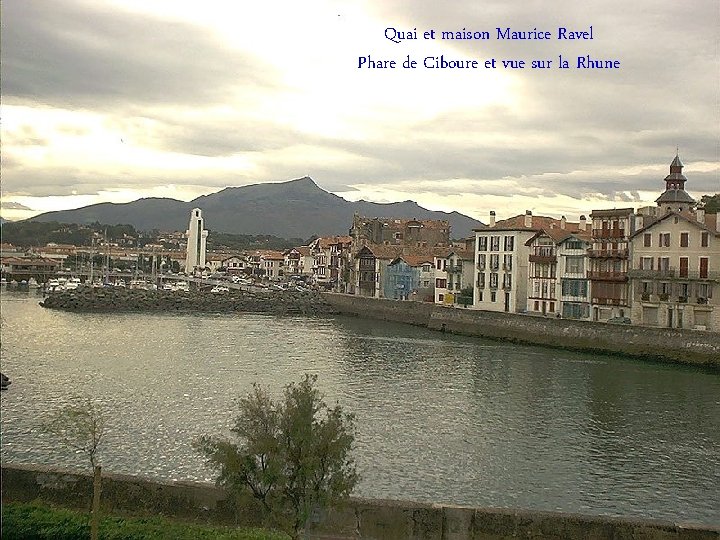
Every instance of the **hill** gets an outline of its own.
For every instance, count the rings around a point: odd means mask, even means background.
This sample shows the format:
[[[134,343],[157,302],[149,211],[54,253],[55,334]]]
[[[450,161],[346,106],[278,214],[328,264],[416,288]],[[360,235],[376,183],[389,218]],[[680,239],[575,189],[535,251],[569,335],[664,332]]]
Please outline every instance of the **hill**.
[[[191,208],[202,208],[208,230],[221,232],[253,235],[266,234],[285,238],[298,237],[307,238],[313,235],[326,235],[347,234],[354,214],[370,217],[387,217],[448,220],[451,225],[452,237],[459,238],[469,236],[473,228],[482,227],[482,223],[457,212],[447,213],[425,209],[413,201],[383,204],[364,201],[352,202],[321,189],[309,176],[287,182],[258,184],[240,187],[228,187],[216,193],[199,197],[189,202],[163,198],[147,198],[124,204],[103,203],[72,210],[50,212],[34,217],[33,221],[57,221],[63,223],[129,223],[139,230],[183,230],[187,227]]]

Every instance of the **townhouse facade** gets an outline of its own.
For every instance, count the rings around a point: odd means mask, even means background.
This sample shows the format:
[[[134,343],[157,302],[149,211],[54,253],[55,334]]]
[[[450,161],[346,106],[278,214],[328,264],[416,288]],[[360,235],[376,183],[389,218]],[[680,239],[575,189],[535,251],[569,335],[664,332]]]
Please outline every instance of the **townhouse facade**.
[[[401,255],[389,263],[385,271],[383,297],[391,299],[406,300],[423,300],[433,292],[431,284],[434,277],[433,256],[427,256]]]
[[[567,231],[567,224],[561,219],[560,228],[542,229],[526,243],[530,246],[529,263],[528,303],[527,308],[528,313],[558,316],[574,319],[589,319],[589,289],[587,275],[587,250],[589,246],[589,233],[585,231],[585,218],[581,215],[581,222],[577,224],[578,230],[574,232]]]
[[[632,301],[631,317],[634,323],[649,326],[720,331],[720,213],[708,214],[701,208],[693,210],[676,210],[660,207],[667,213],[645,225],[645,216],[637,216],[644,226],[640,227],[632,237],[632,264],[629,272]]]
[[[496,222],[496,216],[494,211],[490,213],[490,219],[488,228],[475,230],[475,284],[473,302],[473,308],[483,310],[522,313],[527,311],[529,274],[530,268],[530,247],[527,242],[541,230],[561,226],[561,220],[543,216],[533,216],[529,210],[524,214]]]
[[[595,321],[607,321],[614,318],[629,316],[630,302],[628,280],[630,237],[634,231],[634,208],[624,208],[623,209],[593,210],[590,216],[592,225],[591,233],[590,266],[591,318]]]
[[[437,304],[451,305],[458,302],[463,290],[473,286],[474,267],[473,260],[473,252],[460,249],[451,249],[444,253],[436,254],[434,258],[435,277],[434,300]]]

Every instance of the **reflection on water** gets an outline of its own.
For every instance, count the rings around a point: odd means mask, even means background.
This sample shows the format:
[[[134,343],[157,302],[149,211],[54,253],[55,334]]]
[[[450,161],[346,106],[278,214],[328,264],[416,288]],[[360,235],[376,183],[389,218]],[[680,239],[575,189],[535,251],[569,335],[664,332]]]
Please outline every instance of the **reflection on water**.
[[[112,417],[101,458],[108,471],[173,479],[212,480],[212,474],[191,449],[191,440],[204,433],[227,433],[234,413],[234,399],[259,381],[276,393],[306,372],[316,374],[328,400],[337,401],[358,415],[357,462],[363,478],[356,492],[360,496],[491,506],[652,517],[709,523],[720,523],[720,376],[685,368],[451,336],[402,325],[342,317],[325,319],[250,315],[77,314],[43,310],[34,295],[2,292],[2,369],[14,379],[10,390],[2,394],[2,461],[84,466],[79,457],[64,452],[38,428],[45,413],[76,395],[93,395],[102,401]]]

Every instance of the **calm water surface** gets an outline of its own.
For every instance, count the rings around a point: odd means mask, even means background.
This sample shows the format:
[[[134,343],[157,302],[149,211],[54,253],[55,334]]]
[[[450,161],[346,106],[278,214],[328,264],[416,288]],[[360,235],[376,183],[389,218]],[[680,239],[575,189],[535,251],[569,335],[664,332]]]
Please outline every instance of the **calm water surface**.
[[[307,372],[317,374],[322,391],[358,416],[358,434],[355,454],[362,479],[355,493],[360,496],[476,505],[661,518],[710,524],[720,524],[720,376],[714,373],[598,355],[589,355],[445,335],[403,325],[341,317],[331,318],[280,317],[257,315],[76,314],[41,309],[36,294],[4,291],[0,296],[2,311],[2,369],[14,382],[1,398],[2,462],[53,464],[76,468],[86,467],[84,458],[64,450],[38,428],[47,413],[77,395],[90,395],[101,401],[109,414],[109,430],[103,442],[102,462],[106,471],[176,480],[213,481],[213,475],[190,445],[201,434],[226,434],[235,413],[234,399],[258,381],[275,393]]]

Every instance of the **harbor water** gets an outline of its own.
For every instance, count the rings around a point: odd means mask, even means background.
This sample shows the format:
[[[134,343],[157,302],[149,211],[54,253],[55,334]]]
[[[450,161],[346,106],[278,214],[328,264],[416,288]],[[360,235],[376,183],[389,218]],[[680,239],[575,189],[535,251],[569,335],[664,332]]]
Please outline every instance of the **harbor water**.
[[[13,382],[0,401],[2,461],[89,469],[86,458],[62,447],[40,427],[48,414],[80,395],[99,401],[107,416],[107,432],[100,451],[104,471],[173,480],[214,481],[214,474],[192,448],[192,441],[202,434],[228,435],[236,408],[235,399],[248,392],[256,381],[278,396],[284,386],[312,372],[327,400],[357,415],[356,460],[361,480],[354,494],[362,497],[668,519],[718,525],[720,514],[720,374],[682,366],[649,363],[618,357],[576,353],[447,335],[405,325],[346,317],[281,317],[252,314],[214,314],[73,313],[42,309],[37,293],[3,290],[0,299],[2,311],[2,370]]]

